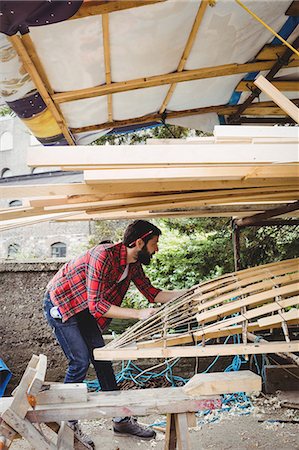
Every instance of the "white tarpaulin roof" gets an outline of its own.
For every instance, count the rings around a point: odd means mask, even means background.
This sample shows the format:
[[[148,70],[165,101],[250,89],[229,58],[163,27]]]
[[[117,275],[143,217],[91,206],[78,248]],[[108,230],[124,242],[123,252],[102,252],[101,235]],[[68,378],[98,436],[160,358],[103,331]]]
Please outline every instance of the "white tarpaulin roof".
[[[168,0],[163,2],[117,11],[102,15],[92,11],[95,15],[31,28],[28,37],[22,40],[37,71],[66,126],[75,136],[76,143],[85,143],[95,138],[94,132],[127,126],[131,129],[137,123],[147,124],[164,120],[169,123],[210,131],[222,116],[229,117],[249,95],[250,91],[236,93],[235,90],[240,81],[254,71],[266,75],[277,60],[275,52],[270,56],[257,57],[267,44],[276,45],[280,53],[286,49],[263,24],[256,20],[235,1],[218,0],[213,8],[210,3],[193,0]],[[18,49],[20,60],[16,54],[8,60],[2,59],[2,95],[16,111],[42,142],[51,144],[62,143],[43,108],[40,118],[36,111],[32,117],[19,114],[18,102],[32,93],[36,86],[41,95],[37,76],[33,81],[20,69],[26,57]],[[299,36],[298,18],[285,14],[293,2],[287,0],[251,1],[245,4],[262,20],[292,43]],[[289,85],[283,85],[285,95],[296,100],[298,93],[291,90],[298,75],[298,59],[292,58],[288,68],[284,67],[277,72],[275,77],[278,81],[289,80]],[[268,116],[285,117],[285,113],[269,104],[269,98],[262,95],[253,102],[268,102],[257,112],[244,111],[242,117],[264,118]],[[3,33],[0,40],[2,51],[8,53],[12,44]],[[256,71],[253,66],[238,67],[254,60],[258,63]],[[164,102],[171,87],[173,92]],[[205,68],[212,68],[209,74],[205,72]],[[178,78],[171,78],[171,74],[178,74]],[[79,139],[87,134],[87,140]]]

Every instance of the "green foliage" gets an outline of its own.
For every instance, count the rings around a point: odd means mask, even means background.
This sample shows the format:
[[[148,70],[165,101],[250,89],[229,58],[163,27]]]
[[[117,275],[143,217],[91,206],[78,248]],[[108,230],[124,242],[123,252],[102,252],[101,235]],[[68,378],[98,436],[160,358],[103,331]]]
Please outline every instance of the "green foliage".
[[[159,219],[154,222],[163,231],[159,241],[159,252],[154,256],[150,265],[143,268],[153,285],[163,289],[176,289],[189,288],[203,281],[234,271],[234,264],[231,227],[229,219],[207,218],[199,218],[195,219]],[[241,231],[241,265],[245,268],[299,256],[298,232],[299,227],[285,227],[265,227],[261,228],[251,227]],[[149,303],[132,285],[122,306],[137,308],[144,307]],[[118,236],[115,242],[121,239],[124,229],[128,223],[124,221],[99,222],[99,229],[115,230],[108,236]],[[101,241],[103,234],[102,230],[101,235]]]
[[[166,139],[181,138],[185,138],[189,136],[203,136],[207,135],[207,134],[197,130],[192,130],[173,125],[169,125],[163,126],[164,125],[128,133],[120,134],[114,134],[106,136],[103,136],[92,143],[92,145],[103,145],[107,144],[112,145],[129,145],[146,144],[147,139]]]
[[[7,115],[11,116],[15,116],[15,113],[8,107],[10,106],[5,105],[1,105],[0,108],[0,117],[7,116]]]

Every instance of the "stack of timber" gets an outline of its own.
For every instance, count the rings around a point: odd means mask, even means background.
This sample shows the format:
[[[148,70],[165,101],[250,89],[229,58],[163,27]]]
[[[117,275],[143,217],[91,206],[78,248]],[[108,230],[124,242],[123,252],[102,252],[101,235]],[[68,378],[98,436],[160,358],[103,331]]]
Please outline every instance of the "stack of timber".
[[[183,295],[164,305],[150,318],[133,326],[102,349],[95,349],[95,359],[110,359],[115,360],[159,357],[163,358],[228,355],[242,355],[268,353],[277,353],[282,354],[299,351],[299,341],[291,339],[290,328],[299,324],[299,259],[290,259],[223,275],[216,279],[204,282],[190,289]],[[284,341],[268,342],[264,339],[256,342],[254,333],[275,328],[282,328]],[[207,342],[213,338],[221,338],[237,334],[241,335],[242,344],[211,345]],[[291,354],[290,356],[296,364],[299,364],[298,356]]]
[[[167,217],[235,217],[239,218],[296,203],[299,199],[298,179],[299,173],[298,155],[299,127],[257,127],[215,126],[214,137],[203,137],[191,140],[162,140],[152,142],[148,145],[90,146],[43,148],[30,149],[28,156],[28,166],[38,168],[58,168],[65,171],[83,171],[84,182],[69,184],[0,186],[0,194],[3,199],[22,199],[22,206],[0,210],[0,231],[48,220],[62,221],[124,219]],[[283,217],[296,217],[298,211],[284,212]]]

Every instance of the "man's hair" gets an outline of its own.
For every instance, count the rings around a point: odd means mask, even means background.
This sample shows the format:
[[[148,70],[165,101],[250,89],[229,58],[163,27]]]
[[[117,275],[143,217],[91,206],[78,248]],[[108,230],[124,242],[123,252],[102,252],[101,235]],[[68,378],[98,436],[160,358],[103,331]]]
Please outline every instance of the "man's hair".
[[[147,221],[141,220],[136,220],[127,226],[125,231],[123,241],[124,245],[131,248],[135,246],[136,240],[141,238],[145,244],[154,236],[158,236],[162,234],[161,230],[153,224]]]

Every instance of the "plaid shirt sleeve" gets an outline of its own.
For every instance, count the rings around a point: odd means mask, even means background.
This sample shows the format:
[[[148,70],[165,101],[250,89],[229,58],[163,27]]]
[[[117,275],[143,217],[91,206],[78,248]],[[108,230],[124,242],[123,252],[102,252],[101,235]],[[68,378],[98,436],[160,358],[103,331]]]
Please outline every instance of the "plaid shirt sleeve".
[[[102,253],[100,258],[93,256],[91,256],[87,264],[86,275],[86,281],[88,304],[91,313],[97,320],[101,317],[110,309],[112,302],[114,288],[111,284],[110,278],[113,267],[112,260],[106,252]]]
[[[135,269],[132,275],[132,280],[138,289],[147,299],[150,303],[153,303],[155,299],[159,292],[161,292],[161,289],[155,288],[151,283],[148,277],[147,278],[140,263],[137,263],[134,269]]]

